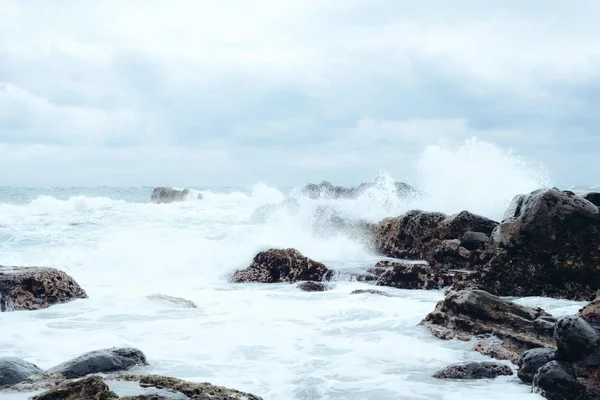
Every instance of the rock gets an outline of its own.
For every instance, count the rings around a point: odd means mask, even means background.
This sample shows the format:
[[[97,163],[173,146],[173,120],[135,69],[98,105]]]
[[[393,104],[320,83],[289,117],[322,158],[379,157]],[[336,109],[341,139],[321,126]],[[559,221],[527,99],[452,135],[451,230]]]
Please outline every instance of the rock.
[[[423,260],[433,267],[440,269],[472,269],[486,261],[486,253],[481,250],[467,251],[461,245],[461,240],[467,232],[480,232],[487,235],[498,225],[495,221],[465,211],[449,216],[441,213],[412,210],[399,217],[385,219],[371,227],[371,244],[375,251],[385,256],[390,257],[411,260]]]
[[[568,364],[556,361],[551,361],[539,369],[534,378],[533,383],[533,392],[541,395],[550,400],[576,400],[581,396],[584,390],[582,386],[578,381],[574,371]]]
[[[350,187],[334,186],[331,182],[323,181],[318,184],[310,183],[300,190],[300,194],[311,199],[319,199],[323,198],[338,199],[354,199],[363,194],[369,189],[379,186],[383,187],[385,185],[384,178],[376,178],[375,181],[362,183],[357,187]],[[396,195],[400,198],[415,197],[420,193],[417,189],[403,182],[394,181],[394,187]]]
[[[50,390],[34,397],[33,400],[105,400],[118,399],[117,395],[109,389],[108,385],[104,382],[102,378],[97,376],[92,376],[82,380],[65,382]]]
[[[368,270],[365,280],[368,281],[373,277],[377,286],[387,286],[402,289],[439,289],[450,285],[453,281],[453,275],[445,273],[427,265],[419,264],[411,264],[399,262],[386,261],[379,261],[374,268]]]
[[[549,348],[535,348],[524,352],[520,357],[518,363],[519,368],[517,372],[518,377],[523,381],[527,383],[532,383],[536,374],[541,367],[555,359],[555,349]]]
[[[389,293],[383,291],[371,289],[358,289],[360,290],[355,290],[350,293],[351,295],[360,294],[370,294],[379,295],[387,297],[397,297]]]
[[[489,240],[489,236],[483,232],[479,232],[467,231],[462,237],[460,242],[460,246],[470,251],[477,250],[481,250],[485,248]]]
[[[556,359],[562,361],[567,361],[571,362],[578,361],[583,361],[584,365],[595,366],[600,365],[600,333],[587,322],[581,318],[574,316],[560,317],[556,324],[554,336],[557,346]]]
[[[486,338],[493,335],[502,341],[500,345],[505,349],[504,358],[517,359],[523,351],[537,347],[554,347],[552,332],[540,320],[551,324],[552,318],[546,312],[538,308],[525,307],[490,294],[480,290],[464,290],[456,292],[450,292],[445,299],[438,303],[435,310],[420,323],[425,326],[436,336],[443,339],[449,339],[470,340],[474,337],[482,337]]]
[[[514,201],[511,207],[510,217],[505,220],[496,228],[491,236],[490,247],[493,256],[481,269],[481,273],[477,280],[477,286],[494,294],[505,296],[534,296],[557,297],[572,299],[589,299],[600,287],[600,212],[597,206],[571,192],[554,189],[545,189],[533,192]]]
[[[600,192],[585,192],[587,193],[582,193],[581,196],[582,197],[598,207],[600,207]]]
[[[187,189],[180,190],[172,188],[164,187],[158,187],[153,190],[151,196],[151,202],[159,204],[164,204],[183,201],[191,194],[191,191]],[[203,198],[199,194],[198,199]]]
[[[490,341],[490,339],[483,340],[477,341],[473,347],[473,350],[479,353],[490,357],[499,360],[505,360],[509,361],[517,366],[519,358],[518,355],[514,349],[515,346],[508,346],[509,342],[506,341],[497,343]]]
[[[24,380],[16,384],[10,386],[0,387],[0,393],[4,391],[13,392],[32,392],[36,391],[38,392],[51,389],[65,382],[66,378],[59,374],[53,374],[41,372],[31,376]]]
[[[96,373],[104,373],[127,370],[135,366],[141,366],[148,365],[145,355],[140,350],[133,348],[113,348],[109,349],[99,350],[86,353],[74,359],[54,367],[47,371],[50,373],[60,374],[69,379],[77,378]]]
[[[172,305],[182,308],[197,308],[197,305],[193,301],[182,298],[176,297],[160,294],[154,294],[146,297],[149,299],[171,304]]]
[[[580,311],[578,315],[597,329],[600,329],[600,296],[596,296],[595,298],[582,309]]]
[[[492,379],[501,376],[510,376],[514,374],[511,368],[504,364],[492,362],[471,362],[465,363],[451,365],[435,373],[433,377],[437,379],[467,379],[471,380],[480,379]]]
[[[155,375],[142,376],[134,375],[125,375],[118,378],[125,381],[138,382],[143,388],[152,387],[169,390],[182,393],[189,397],[189,399],[194,400],[262,400],[262,398],[254,395],[223,387],[217,386],[207,383],[193,383],[174,378]]]
[[[238,271],[233,275],[232,282],[236,283],[245,282],[272,283],[282,282],[291,283],[299,281],[320,281],[329,280],[334,273],[323,264],[310,259],[302,255],[298,250],[289,248],[290,249],[273,249],[258,253],[254,258],[252,263],[249,267],[242,271]]]
[[[316,282],[308,281],[309,282],[304,282],[297,285],[298,288],[304,291],[309,292],[320,292],[329,290],[329,286],[325,284],[320,282]]]
[[[34,364],[18,358],[8,357],[2,357],[0,360],[0,387],[8,385],[13,385],[24,381],[31,376],[42,373],[42,370]]]
[[[39,310],[57,304],[79,299],[87,298],[87,294],[72,277],[61,271],[53,268],[31,267],[14,267],[0,266],[0,311]]]

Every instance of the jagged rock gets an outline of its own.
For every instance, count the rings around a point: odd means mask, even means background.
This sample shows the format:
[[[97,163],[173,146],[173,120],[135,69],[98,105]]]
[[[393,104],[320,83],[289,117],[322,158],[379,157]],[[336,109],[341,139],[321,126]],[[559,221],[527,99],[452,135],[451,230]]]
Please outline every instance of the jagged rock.
[[[470,251],[476,250],[480,250],[484,249],[489,241],[489,236],[483,232],[479,232],[467,231],[462,237],[460,242],[460,246]]]
[[[302,255],[297,249],[273,249],[258,253],[254,258],[252,264],[244,270],[238,271],[233,275],[232,282],[236,283],[247,282],[270,283],[284,282],[291,283],[299,281],[318,281],[329,280],[334,273],[323,264],[310,259]]]
[[[577,379],[575,372],[571,366],[565,363],[556,361],[551,361],[540,368],[536,374],[533,381],[533,392],[541,395],[550,400],[574,400],[578,399],[582,396],[584,389]]]
[[[164,187],[158,187],[153,190],[151,197],[151,202],[159,204],[164,204],[183,201],[191,194],[191,191],[187,189],[180,190],[172,188]],[[201,193],[198,197],[198,199],[202,199]]]
[[[492,379],[501,376],[510,376],[514,374],[511,368],[504,364],[493,362],[470,362],[466,363],[463,363],[451,365],[435,373],[433,377],[437,379],[466,379],[470,380],[481,379]]]
[[[438,303],[435,310],[420,323],[425,326],[436,336],[443,339],[449,339],[470,340],[474,337],[493,335],[502,340],[501,346],[507,350],[506,357],[508,353],[513,353],[511,359],[517,359],[522,352],[531,348],[540,347],[554,347],[552,326],[553,318],[542,309],[525,307],[490,294],[480,290],[465,290],[449,293],[446,298]]]
[[[438,269],[422,264],[413,264],[384,260],[377,263],[374,268],[369,269],[363,280],[368,281],[373,280],[376,285],[393,287],[401,289],[427,289],[427,290],[444,288],[452,284],[454,274],[442,272]]]
[[[325,284],[320,282],[316,282],[308,281],[309,282],[304,282],[297,285],[298,288],[304,291],[309,292],[320,292],[329,290],[329,286]]]
[[[0,266],[0,311],[36,310],[46,308],[53,305],[79,299],[87,298],[87,294],[77,283],[73,278],[62,271],[53,268],[31,267],[16,267]]]
[[[195,383],[184,381],[179,379],[155,375],[142,376],[134,375],[125,375],[118,378],[125,381],[138,382],[143,387],[152,387],[170,390],[182,393],[189,397],[189,399],[194,400],[262,400],[262,398],[254,395],[223,387],[217,386],[207,383]]]
[[[86,353],[74,359],[54,367],[47,371],[50,373],[60,374],[69,379],[77,378],[96,373],[105,373],[117,371],[124,371],[136,366],[148,365],[144,354],[140,350],[133,348],[113,348],[109,349],[99,350]]]
[[[517,198],[509,208],[511,216],[502,222],[494,231],[491,237],[490,246],[493,257],[482,268],[477,283],[479,287],[497,295],[562,297],[572,299],[589,299],[600,287],[600,212],[597,206],[571,192],[554,189],[542,189]]]
[[[551,361],[555,360],[555,349],[549,348],[535,348],[524,352],[520,357],[518,363],[519,368],[517,372],[518,377],[523,381],[527,383],[532,383],[536,374],[540,368]]]
[[[149,299],[171,304],[183,308],[197,308],[197,305],[193,301],[182,298],[176,297],[160,294],[154,294],[146,297]]]
[[[107,400],[118,399],[118,396],[113,392],[110,389],[101,377],[93,376],[77,381],[68,381],[53,388],[48,391],[34,397],[33,400]]]
[[[32,376],[43,372],[37,365],[18,358],[10,357],[2,357],[0,360],[0,387],[8,385],[13,385],[24,381]]]
[[[587,322],[581,318],[574,316],[568,316],[559,318],[556,324],[554,336],[557,346],[556,359],[562,361],[567,361],[571,362],[578,361],[583,361],[585,365],[596,366],[600,365],[600,333]]]
[[[334,186],[331,182],[323,181],[318,184],[310,183],[300,190],[300,194],[312,199],[330,198],[333,199],[352,199],[356,198],[362,194],[367,190],[376,186],[381,183],[379,177],[373,182],[368,182],[362,183],[357,187],[350,187]],[[417,189],[405,183],[396,181],[394,183],[396,195],[400,198],[414,197],[420,193]]]
[[[350,293],[351,295],[360,294],[370,294],[379,295],[387,297],[397,297],[389,293],[383,291],[370,289],[357,289],[359,290],[355,290]]]

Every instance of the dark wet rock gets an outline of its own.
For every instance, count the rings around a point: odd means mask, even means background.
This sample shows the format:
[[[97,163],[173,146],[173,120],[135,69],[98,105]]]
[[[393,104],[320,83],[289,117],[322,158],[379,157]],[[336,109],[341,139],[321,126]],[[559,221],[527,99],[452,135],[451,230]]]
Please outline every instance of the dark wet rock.
[[[598,207],[600,207],[600,192],[586,192],[581,194],[581,198],[582,197]]]
[[[125,381],[137,382],[144,388],[152,387],[169,390],[181,393],[187,396],[192,400],[263,400],[260,397],[247,393],[207,383],[194,383],[174,378],[155,375],[142,376],[134,375],[125,375],[118,378]]]
[[[440,289],[452,285],[454,274],[441,271],[428,265],[411,263],[396,262],[385,260],[377,263],[374,268],[368,269],[363,281],[372,281],[379,286],[387,286],[402,289]]]
[[[158,187],[153,190],[151,197],[151,202],[159,204],[165,204],[174,202],[178,202],[186,200],[191,193],[191,191],[187,189],[180,190],[172,188],[164,187]],[[202,199],[201,195],[199,195],[197,199]]]
[[[551,361],[555,360],[555,349],[549,348],[535,348],[524,352],[520,357],[518,363],[519,368],[517,372],[518,377],[523,381],[527,383],[532,383],[536,374],[540,368]]]
[[[31,267],[16,267],[0,266],[0,311],[36,310],[46,308],[53,305],[79,299],[87,298],[87,294],[77,283],[73,278],[62,271],[53,268]]]
[[[473,350],[479,353],[490,357],[494,359],[510,361],[512,363],[516,365],[518,364],[519,356],[516,349],[520,346],[510,346],[511,342],[507,340],[503,341],[495,342],[487,339],[483,340],[477,341],[473,347]]]
[[[334,273],[323,264],[310,259],[302,255],[298,250],[289,248],[290,249],[273,249],[258,253],[254,258],[252,264],[244,270],[238,271],[233,275],[232,282],[237,283],[246,282],[269,283],[285,282],[290,283],[301,281],[320,281],[329,280]]]
[[[501,340],[500,345],[508,351],[504,355],[505,360],[511,352],[511,360],[517,359],[522,352],[529,349],[539,347],[554,347],[552,332],[545,328],[540,329],[540,324],[535,322],[543,318],[547,323],[553,320],[543,309],[525,307],[480,290],[465,290],[449,293],[446,298],[438,303],[435,310],[424,319],[421,324],[425,326],[436,336],[443,339],[471,340],[474,336],[485,340],[489,335],[493,335]]]
[[[329,286],[326,284],[321,282],[317,282],[307,281],[309,282],[304,282],[297,285],[298,288],[304,291],[309,292],[320,292],[329,290]]]
[[[600,366],[600,333],[587,322],[581,318],[573,316],[559,318],[556,324],[554,336],[557,346],[556,359],[562,361],[567,361],[571,362],[578,361],[583,361],[585,365],[596,366]]]
[[[510,376],[514,374],[511,368],[504,364],[493,362],[470,362],[451,365],[435,373],[433,377],[437,379],[466,379],[470,380],[481,379],[492,379],[501,376]]]
[[[578,315],[597,329],[600,329],[600,296],[596,296],[595,298],[582,309],[580,311]]]
[[[63,383],[48,391],[34,397],[33,400],[108,400],[117,399],[118,397],[108,386],[101,377],[93,376],[77,381],[70,381]]]
[[[170,296],[162,294],[155,294],[147,296],[148,299],[170,304],[170,305],[182,308],[197,308],[197,305],[193,301],[182,298]]]
[[[551,361],[539,369],[534,378],[533,383],[533,392],[541,395],[550,400],[575,400],[580,398],[584,392],[584,389],[577,379],[575,372],[571,366],[566,363],[555,361]]]
[[[494,255],[481,269],[477,282],[479,287],[497,295],[559,297],[573,299],[589,299],[600,287],[600,212],[597,206],[571,192],[554,189],[542,189],[517,198],[511,208],[510,217],[503,221],[493,232],[490,242],[490,250]]]
[[[37,365],[18,358],[10,357],[2,357],[0,360],[0,387],[8,385],[13,385],[24,381],[32,376],[43,372]]]
[[[372,246],[377,252],[388,257],[412,260],[425,260],[431,267],[449,269],[470,269],[485,262],[487,254],[482,250],[470,250],[461,246],[461,240],[467,232],[480,232],[488,236],[497,225],[497,223],[484,217],[464,211],[454,215],[448,216],[442,213],[412,210],[399,217],[385,219],[371,227]]]
[[[77,378],[96,373],[104,373],[127,370],[135,366],[140,366],[147,365],[146,357],[140,350],[133,348],[113,348],[109,349],[99,350],[86,353],[74,359],[59,365],[48,370],[49,373],[60,374],[69,379]]]
[[[372,182],[366,182],[361,184],[357,187],[348,187],[336,186],[326,180],[318,184],[310,183],[300,190],[300,194],[312,199],[330,198],[333,199],[354,199],[363,194],[369,189],[379,186],[385,183],[379,178]],[[412,186],[402,182],[394,181],[394,189],[398,198],[404,198],[417,196],[420,192]]]
[[[357,289],[359,290],[355,290],[350,293],[351,295],[362,294],[368,294],[379,295],[387,297],[397,297],[389,293],[383,291],[371,289]]]
[[[462,237],[460,242],[460,246],[470,251],[476,250],[480,250],[484,249],[489,241],[489,236],[483,232],[479,232],[467,231]]]

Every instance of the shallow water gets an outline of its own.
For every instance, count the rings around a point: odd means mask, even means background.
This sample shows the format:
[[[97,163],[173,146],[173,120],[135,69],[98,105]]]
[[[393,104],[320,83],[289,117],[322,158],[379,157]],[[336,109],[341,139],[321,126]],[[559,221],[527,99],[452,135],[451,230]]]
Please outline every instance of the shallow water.
[[[514,187],[482,192],[477,204],[474,187],[462,187],[466,197],[447,201],[452,194],[428,189],[428,198],[409,202],[399,200],[392,192],[392,180],[383,174],[377,187],[355,200],[310,200],[299,197],[296,208],[282,208],[263,223],[250,223],[253,211],[261,205],[281,202],[288,193],[260,184],[248,189],[198,189],[205,199],[166,205],[149,204],[150,188],[0,188],[0,263],[6,265],[39,265],[60,268],[73,276],[87,292],[90,298],[41,310],[0,314],[0,356],[20,356],[46,369],[87,351],[116,346],[133,346],[145,351],[151,366],[137,369],[141,373],[156,373],[197,381],[205,381],[257,394],[266,399],[415,399],[448,400],[454,399],[527,400],[540,399],[515,377],[469,382],[450,382],[431,379],[433,372],[454,362],[488,359],[471,351],[472,343],[437,340],[418,324],[443,296],[441,291],[407,291],[381,288],[398,296],[350,295],[351,290],[370,287],[362,283],[338,281],[330,292],[304,293],[292,285],[228,284],[228,277],[235,269],[247,267],[257,251],[273,247],[294,247],[308,256],[340,270],[372,266],[378,259],[353,238],[334,232],[314,232],[317,206],[329,206],[350,217],[373,221],[414,208],[432,209],[450,213],[469,208],[494,218],[501,215],[514,194],[539,187],[541,181],[523,178],[520,164],[511,173],[520,176]],[[541,306],[558,315],[576,312],[580,303],[535,298],[518,300],[524,304]],[[146,297],[153,294],[175,295],[196,302],[197,310]],[[0,398],[23,399],[26,395],[3,393]]]

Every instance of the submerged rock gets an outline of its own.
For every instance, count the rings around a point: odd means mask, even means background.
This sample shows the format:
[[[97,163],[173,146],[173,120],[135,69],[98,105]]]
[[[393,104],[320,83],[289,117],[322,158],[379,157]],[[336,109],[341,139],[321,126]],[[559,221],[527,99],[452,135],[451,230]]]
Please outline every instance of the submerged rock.
[[[57,304],[79,299],[87,298],[87,294],[72,277],[61,271],[53,268],[31,267],[14,267],[0,266],[0,311],[39,310]]]
[[[470,380],[481,379],[492,379],[501,376],[509,376],[513,375],[512,369],[506,365],[494,362],[469,362],[467,363],[463,363],[451,365],[435,373],[433,377],[437,379],[466,379]]]
[[[76,381],[68,381],[57,386],[37,396],[33,397],[33,400],[107,400],[118,399],[118,396],[113,392],[110,389],[101,377],[95,376]]]
[[[584,389],[578,381],[573,368],[568,364],[556,361],[551,361],[540,368],[536,374],[533,381],[533,392],[541,395],[550,400],[575,400],[581,398]]]
[[[309,292],[320,292],[329,290],[329,286],[326,283],[307,281],[309,282],[304,282],[297,285],[298,288],[304,291]]]
[[[165,303],[168,303],[175,306],[183,308],[197,308],[197,305],[193,301],[182,298],[176,297],[160,294],[155,294],[147,296],[148,299],[158,301]]]
[[[553,347],[553,318],[542,309],[525,307],[480,290],[465,290],[456,292],[450,292],[445,299],[438,303],[435,310],[420,323],[428,328],[436,336],[443,339],[449,339],[470,340],[474,337],[481,337],[484,341],[489,335],[493,335],[502,341],[500,345],[506,350],[505,357],[512,353],[511,360],[517,359],[522,352],[531,348],[540,347]]]
[[[389,293],[383,291],[371,289],[357,289],[359,290],[355,290],[350,293],[351,295],[362,294],[368,294],[379,295],[387,297],[397,297]]]
[[[42,371],[37,365],[18,358],[10,357],[2,357],[0,360],[0,387],[8,385],[13,385],[24,381],[31,376],[41,373]]]
[[[159,204],[164,204],[183,201],[191,194],[191,191],[187,189],[180,190],[172,188],[164,187],[158,187],[153,190],[151,197],[151,202]],[[198,199],[202,199],[201,193],[198,197]]]
[[[541,367],[555,359],[555,349],[549,348],[535,348],[524,352],[520,357],[518,363],[519,368],[517,372],[518,377],[523,381],[527,383],[532,383],[536,374]]]
[[[100,373],[104,373],[127,370],[135,366],[143,366],[148,364],[144,353],[137,349],[133,348],[114,348],[110,349],[99,350],[86,353],[74,359],[54,367],[47,371],[50,373],[60,374],[69,379],[78,378],[91,374]]]
[[[320,281],[329,280],[334,273],[323,264],[302,255],[298,250],[289,248],[290,249],[273,249],[258,253],[254,258],[252,264],[244,270],[238,271],[233,275],[232,282],[237,283],[245,282],[274,283],[282,282],[291,283],[299,281]]]

